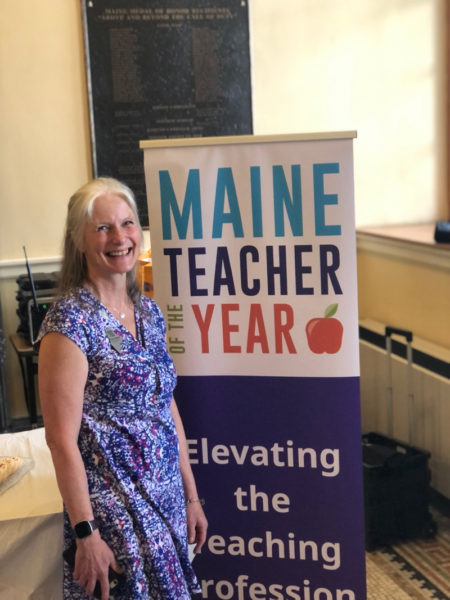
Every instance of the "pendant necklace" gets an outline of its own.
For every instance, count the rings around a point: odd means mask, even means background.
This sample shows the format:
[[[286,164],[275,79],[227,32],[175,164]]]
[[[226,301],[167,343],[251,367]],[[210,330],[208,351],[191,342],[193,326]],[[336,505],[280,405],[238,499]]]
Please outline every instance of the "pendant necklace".
[[[126,311],[120,311],[120,310],[116,308],[111,306],[112,310],[117,314],[121,320],[125,319],[126,315]],[[92,289],[90,285],[86,285],[87,289],[103,304],[108,308],[108,305],[102,301],[99,295]],[[127,306],[125,310],[129,307]]]
[[[130,307],[130,303],[129,305],[130,300],[128,298],[125,302],[125,309],[123,310],[122,311],[115,307],[111,307],[115,314],[116,313],[122,321],[126,316],[126,313]]]
[[[128,310],[129,306],[129,305],[124,308],[126,309],[122,311],[118,309],[115,307],[111,307],[114,313],[118,315],[121,320],[125,319],[126,315],[126,311]]]
[[[122,320],[126,317],[126,313],[124,312],[122,312],[115,308],[113,308],[114,312],[118,314],[120,319],[122,319]]]

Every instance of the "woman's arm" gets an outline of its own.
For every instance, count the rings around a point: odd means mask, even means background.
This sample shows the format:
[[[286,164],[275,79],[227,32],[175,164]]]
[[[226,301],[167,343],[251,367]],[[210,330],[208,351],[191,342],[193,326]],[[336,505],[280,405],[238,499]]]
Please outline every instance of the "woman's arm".
[[[52,457],[59,489],[72,526],[81,521],[92,520],[94,516],[90,500],[86,473],[77,443],[82,414],[83,397],[88,371],[87,359],[76,344],[60,333],[50,333],[45,335],[40,345],[38,372],[40,401],[43,415],[47,441]],[[108,571],[109,565],[120,571],[111,550],[101,538],[98,529],[88,537],[77,541],[77,547],[74,578],[88,595],[92,595],[97,579],[102,586],[102,600],[107,600],[109,594]]]
[[[180,452],[180,468],[184,489],[186,499],[198,499],[198,494],[192,469],[189,461],[186,438],[182,421],[175,401],[173,398],[170,409],[174,421],[178,436]],[[188,503],[186,509],[187,515],[188,537],[189,543],[196,543],[194,551],[196,553],[200,552],[206,538],[208,524],[200,502],[197,501]]]

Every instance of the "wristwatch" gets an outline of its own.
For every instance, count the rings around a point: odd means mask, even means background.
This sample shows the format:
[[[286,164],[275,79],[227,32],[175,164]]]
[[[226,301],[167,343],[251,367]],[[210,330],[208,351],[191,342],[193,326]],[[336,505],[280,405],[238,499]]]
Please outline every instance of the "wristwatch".
[[[75,534],[78,539],[82,539],[87,537],[93,533],[98,527],[98,523],[94,518],[93,520],[88,520],[79,522],[75,525],[73,529]]]

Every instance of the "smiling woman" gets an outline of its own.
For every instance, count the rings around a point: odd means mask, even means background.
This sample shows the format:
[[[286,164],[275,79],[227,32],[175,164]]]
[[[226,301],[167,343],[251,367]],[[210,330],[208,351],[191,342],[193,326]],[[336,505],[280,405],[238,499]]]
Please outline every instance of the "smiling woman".
[[[188,538],[198,552],[205,541],[207,524],[189,463],[184,429],[172,394],[176,381],[175,368],[165,343],[166,326],[160,309],[151,299],[141,295],[136,283],[135,270],[141,243],[141,231],[132,192],[115,179],[101,178],[86,184],[71,197],[68,209],[60,295],[48,312],[39,335],[39,390],[46,433],[65,510],[64,542],[75,554],[75,561],[65,565],[63,598],[74,600],[86,600],[100,584],[102,600],[110,597],[108,575],[111,569],[124,575],[111,594],[118,599],[188,600],[200,590],[188,557]]]

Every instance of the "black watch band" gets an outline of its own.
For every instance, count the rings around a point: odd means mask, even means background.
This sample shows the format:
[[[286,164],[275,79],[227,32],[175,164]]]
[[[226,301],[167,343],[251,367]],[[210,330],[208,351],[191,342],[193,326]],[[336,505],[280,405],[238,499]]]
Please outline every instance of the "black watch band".
[[[88,520],[79,522],[73,527],[75,535],[78,539],[82,539],[87,537],[93,533],[98,527],[98,522],[94,519],[92,520]]]

